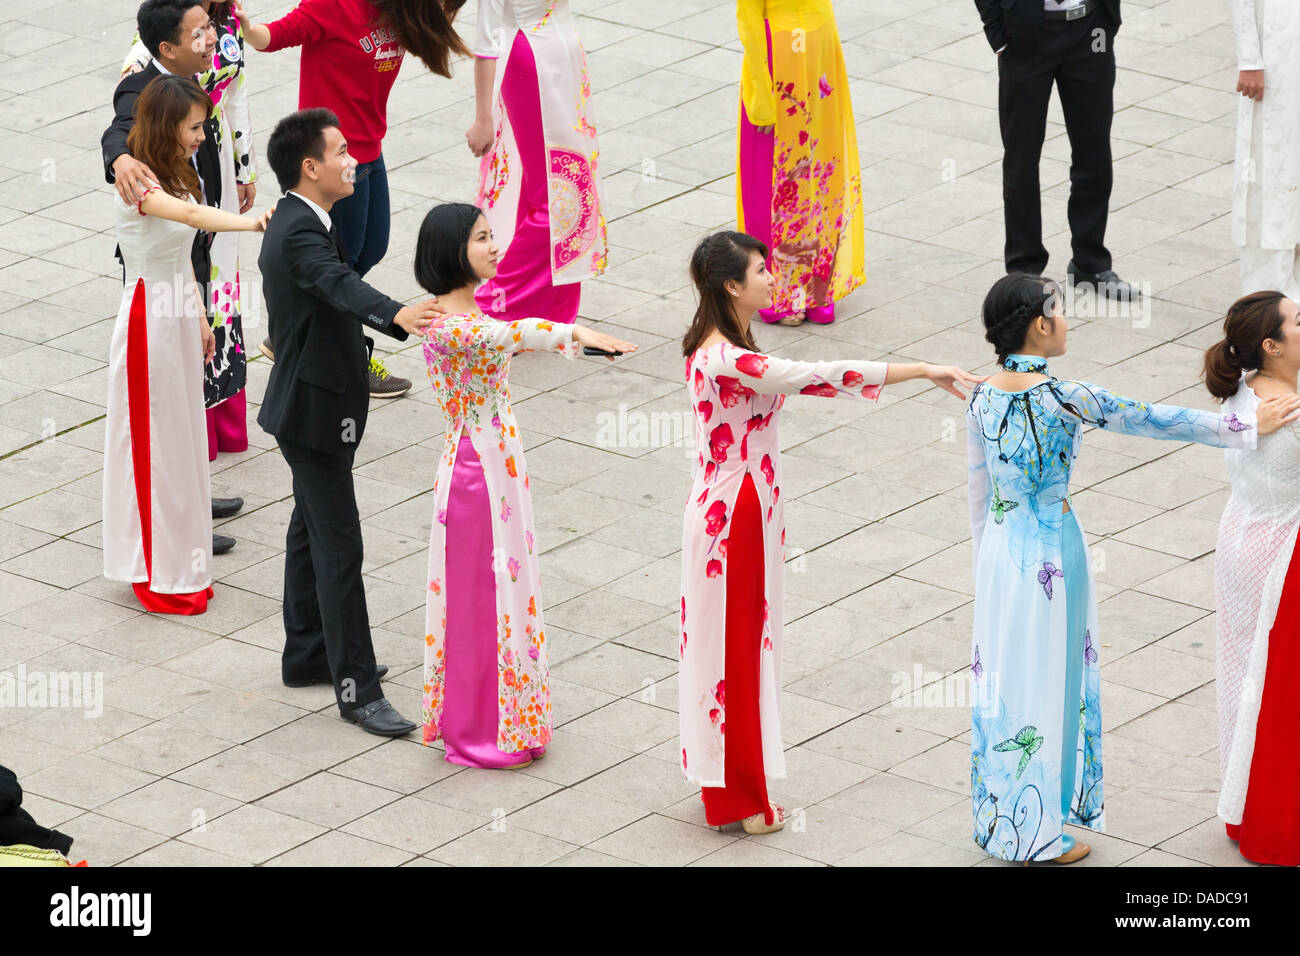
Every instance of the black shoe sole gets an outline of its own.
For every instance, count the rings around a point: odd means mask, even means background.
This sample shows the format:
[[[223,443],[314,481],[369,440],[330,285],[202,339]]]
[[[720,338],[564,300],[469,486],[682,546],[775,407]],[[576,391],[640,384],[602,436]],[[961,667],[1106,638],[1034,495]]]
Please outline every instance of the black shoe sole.
[[[393,738],[405,736],[415,731],[419,728],[413,724],[409,729],[391,731],[374,729],[370,728],[359,722],[350,721],[364,731],[373,735]]]

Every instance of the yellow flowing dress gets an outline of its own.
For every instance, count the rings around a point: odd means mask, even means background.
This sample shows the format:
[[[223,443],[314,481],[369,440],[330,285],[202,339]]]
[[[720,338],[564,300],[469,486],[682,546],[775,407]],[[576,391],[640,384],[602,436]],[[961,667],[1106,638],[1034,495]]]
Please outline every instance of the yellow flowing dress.
[[[778,280],[772,310],[777,316],[826,306],[843,298],[866,281],[866,238],[862,217],[862,185],[849,84],[831,0],[738,0],[736,14],[746,58],[741,77],[741,113],[736,184],[736,218],[741,230],[767,243],[772,251],[769,266]],[[767,150],[771,151],[771,176],[762,173]],[[769,138],[754,127],[776,126]]]
[[[739,229],[765,242],[772,251],[768,266],[778,279],[771,317],[832,305],[865,282],[865,240],[858,153],[847,71],[830,0],[737,0],[738,29],[745,51],[742,77],[738,153],[737,197]],[[774,126],[774,135],[759,133],[757,127]]]

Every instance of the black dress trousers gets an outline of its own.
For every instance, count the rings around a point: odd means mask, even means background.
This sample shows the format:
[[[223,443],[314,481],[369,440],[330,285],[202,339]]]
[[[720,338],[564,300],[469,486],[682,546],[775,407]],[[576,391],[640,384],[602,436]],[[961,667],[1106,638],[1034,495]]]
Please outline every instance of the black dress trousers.
[[[1008,272],[1044,273],[1049,257],[1042,240],[1039,167],[1052,88],[1056,84],[1071,147],[1069,214],[1074,264],[1083,272],[1096,273],[1111,269],[1111,256],[1104,243],[1113,178],[1110,138],[1116,65],[1113,45],[1116,30],[1109,16],[1099,8],[1076,20],[1045,20],[1042,32],[1031,41],[1013,40],[999,58],[999,117],[1004,148],[1003,177],[1005,232],[1005,263]]]
[[[331,679],[340,711],[354,709],[383,697],[377,673],[362,577],[363,543],[352,473],[353,453],[325,453],[280,437],[276,440],[291,470],[294,505],[286,536],[283,613],[286,638],[282,659],[282,677],[287,681]]]

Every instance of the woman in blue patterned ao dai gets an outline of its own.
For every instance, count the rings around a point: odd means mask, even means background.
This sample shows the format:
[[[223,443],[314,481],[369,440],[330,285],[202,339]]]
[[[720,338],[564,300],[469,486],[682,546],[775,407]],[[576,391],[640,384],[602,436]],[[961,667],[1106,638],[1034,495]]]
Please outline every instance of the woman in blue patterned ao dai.
[[[1003,371],[976,388],[968,409],[969,489],[976,581],[973,653],[972,799],[975,843],[992,855],[1009,860],[1074,862],[1090,850],[1063,833],[1064,822],[1104,830],[1097,613],[1083,534],[1069,499],[1068,482],[1086,424],[1144,437],[1253,449],[1258,434],[1276,430],[1300,402],[1261,405],[1258,416],[1222,416],[1200,410],[1135,401],[1086,382],[1057,380],[1048,373],[1048,357],[1064,355],[1067,324],[1059,307],[1060,289],[1041,277],[1018,274],[1000,278],[984,300],[985,337],[996,347]]]

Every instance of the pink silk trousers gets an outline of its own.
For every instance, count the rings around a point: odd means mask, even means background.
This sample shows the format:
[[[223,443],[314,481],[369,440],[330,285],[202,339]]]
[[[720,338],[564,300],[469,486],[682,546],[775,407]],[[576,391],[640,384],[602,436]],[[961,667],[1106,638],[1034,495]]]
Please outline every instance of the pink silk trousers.
[[[207,408],[206,415],[209,461],[215,460],[219,451],[235,453],[246,451],[248,447],[246,411],[246,390],[241,390],[216,406]]]
[[[441,729],[447,761],[469,767],[500,768],[525,762],[546,752],[544,747],[510,754],[498,750],[498,674],[496,596],[496,576],[493,568],[492,509],[482,466],[469,436],[460,436],[446,511],[446,538],[449,549],[446,564],[446,661],[443,715]]]

